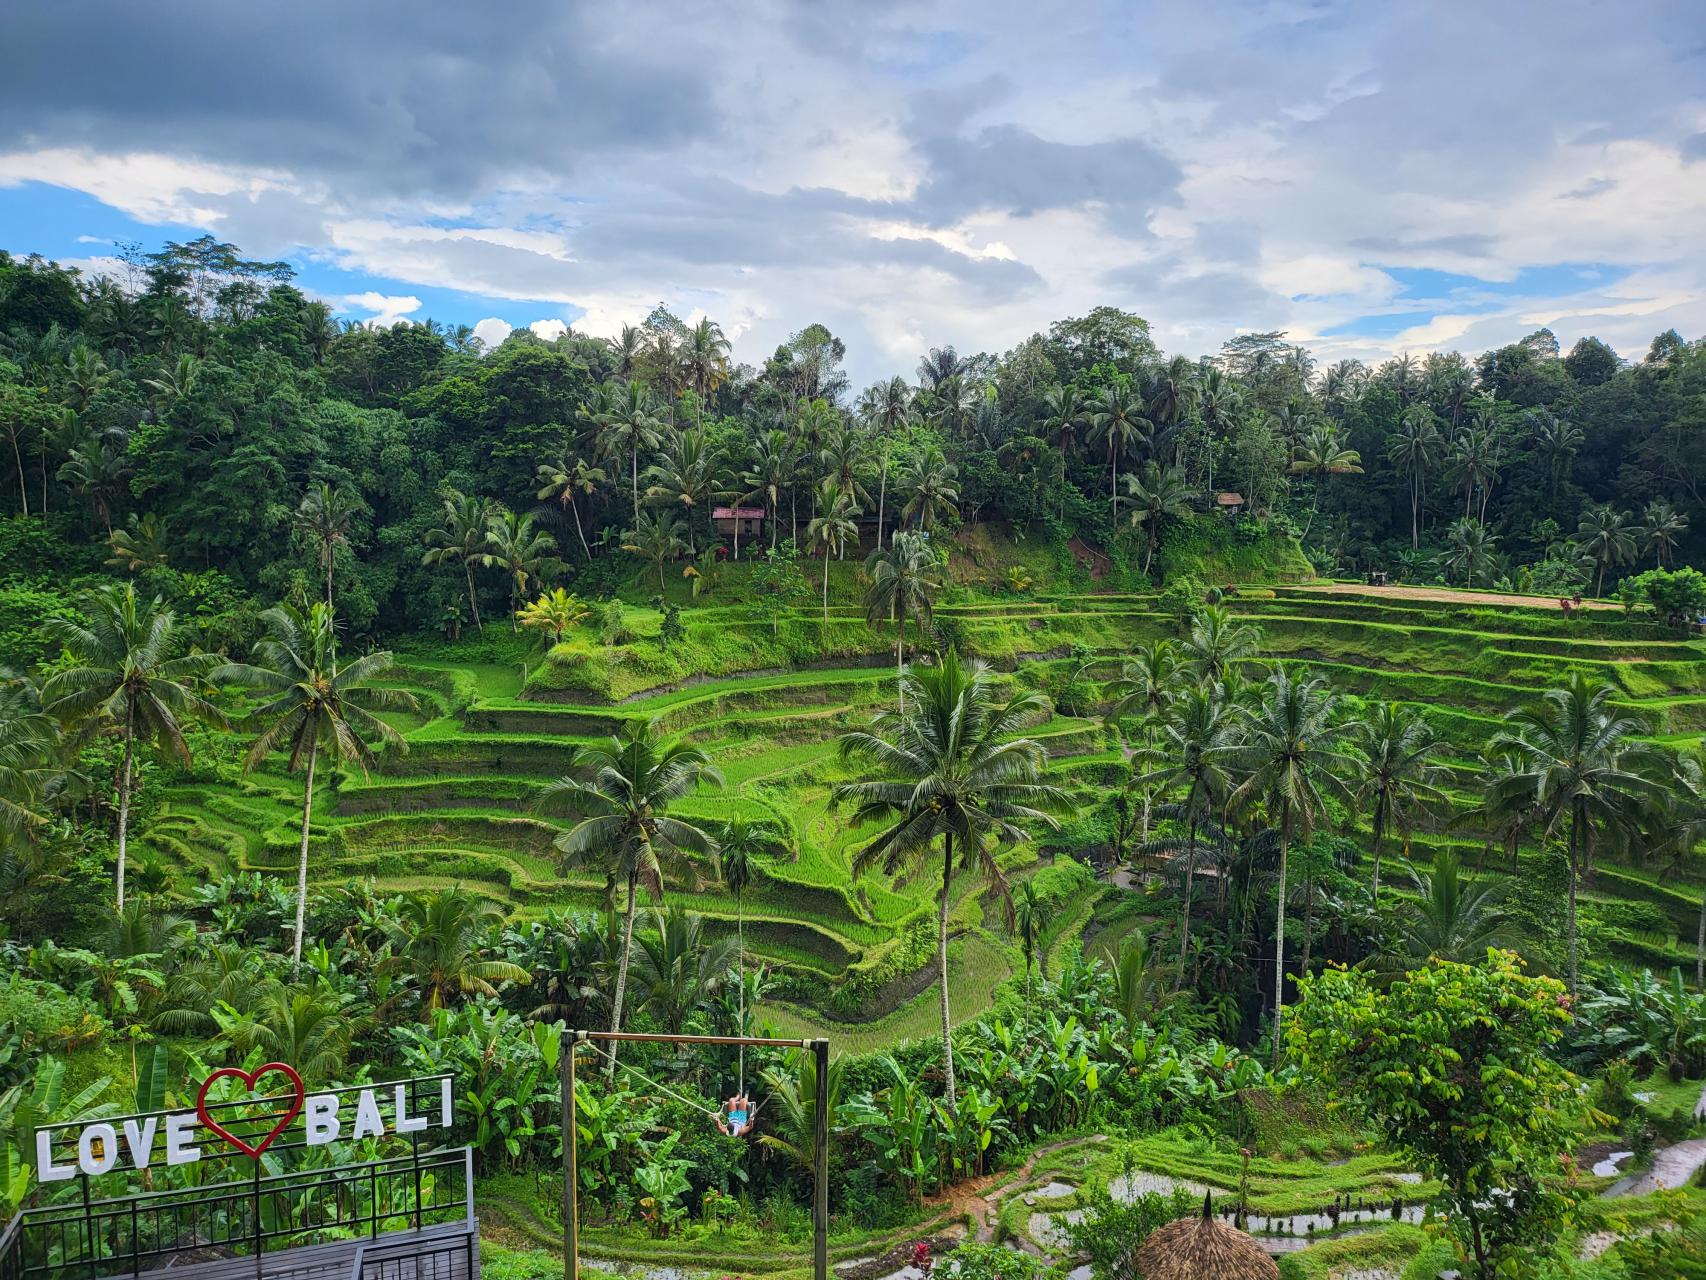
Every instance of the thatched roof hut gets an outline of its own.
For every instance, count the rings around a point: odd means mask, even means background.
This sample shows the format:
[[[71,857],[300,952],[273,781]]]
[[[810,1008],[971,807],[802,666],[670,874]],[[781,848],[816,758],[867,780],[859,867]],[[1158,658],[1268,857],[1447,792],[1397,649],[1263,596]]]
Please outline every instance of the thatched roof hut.
[[[1123,1280],[1278,1280],[1280,1273],[1274,1260],[1248,1235],[1212,1216],[1210,1196],[1205,1195],[1202,1215],[1175,1221],[1158,1228],[1129,1256],[1121,1270]]]

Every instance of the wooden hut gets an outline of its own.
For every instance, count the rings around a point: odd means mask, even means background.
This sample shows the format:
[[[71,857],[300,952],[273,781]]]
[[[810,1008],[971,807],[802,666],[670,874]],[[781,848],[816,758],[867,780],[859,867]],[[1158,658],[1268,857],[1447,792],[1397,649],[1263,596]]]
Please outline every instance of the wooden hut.
[[[1280,1273],[1275,1262],[1252,1237],[1213,1216],[1210,1196],[1206,1194],[1201,1215],[1181,1219],[1158,1228],[1128,1256],[1120,1270],[1121,1280],[1278,1280]]]

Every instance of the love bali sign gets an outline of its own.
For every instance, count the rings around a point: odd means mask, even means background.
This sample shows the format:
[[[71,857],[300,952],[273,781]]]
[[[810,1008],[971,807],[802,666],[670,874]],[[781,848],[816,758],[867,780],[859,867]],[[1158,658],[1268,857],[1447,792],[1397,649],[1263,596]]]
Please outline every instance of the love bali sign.
[[[418,1133],[433,1127],[450,1129],[453,1119],[451,1080],[447,1077],[308,1094],[298,1071],[285,1063],[269,1063],[248,1071],[230,1066],[214,1072],[202,1083],[194,1109],[89,1123],[75,1129],[74,1141],[61,1125],[36,1131],[36,1171],[40,1183],[69,1180],[80,1174],[99,1176],[121,1166],[121,1154],[128,1154],[128,1168],[148,1169],[160,1154],[168,1167],[200,1162],[209,1143],[219,1141],[256,1160],[301,1117],[303,1146],[324,1146],[343,1137],[352,1140]],[[276,1093],[252,1099],[263,1111],[243,1116],[238,1101],[208,1102],[209,1091],[221,1080],[236,1080],[253,1096],[263,1078]],[[420,1108],[416,1084],[437,1084],[435,1107]]]

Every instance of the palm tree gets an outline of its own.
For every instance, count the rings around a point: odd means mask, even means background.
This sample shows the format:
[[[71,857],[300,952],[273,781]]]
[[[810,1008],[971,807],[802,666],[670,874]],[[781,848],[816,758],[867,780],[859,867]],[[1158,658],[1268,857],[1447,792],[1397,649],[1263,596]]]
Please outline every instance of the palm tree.
[[[484,563],[495,506],[489,499],[467,495],[450,488],[442,497],[445,514],[443,524],[427,530],[422,536],[429,549],[423,554],[422,563],[429,566],[460,562],[464,570],[471,613],[478,629],[483,632],[472,573],[475,563]]]
[[[1153,440],[1153,426],[1144,415],[1145,406],[1142,401],[1120,386],[1105,386],[1090,400],[1089,433],[1091,441],[1104,441],[1110,467],[1110,509],[1117,516],[1119,475],[1118,464],[1121,455],[1129,452],[1140,442],[1147,443]]]
[[[1075,386],[1067,384],[1054,384],[1044,388],[1042,397],[1045,413],[1042,428],[1063,458],[1071,457],[1078,444],[1077,433],[1089,423],[1088,411],[1081,393]],[[1063,485],[1061,500],[1063,517],[1066,489]]]
[[[385,709],[417,710],[419,705],[410,693],[373,683],[392,668],[392,654],[380,650],[337,666],[334,619],[330,609],[317,601],[305,615],[288,604],[265,610],[259,618],[268,634],[256,644],[256,663],[226,663],[214,672],[214,679],[256,691],[266,700],[248,717],[261,728],[245,759],[245,769],[252,769],[275,750],[287,750],[289,770],[305,769],[292,958],[293,968],[300,965],[305,925],[308,862],[315,772],[320,751],[326,751],[334,762],[355,761],[366,767],[374,759],[372,740],[406,751],[401,735],[373,712]]]
[[[1641,533],[1646,549],[1653,552],[1656,564],[1662,567],[1668,566],[1671,556],[1689,525],[1688,517],[1678,511],[1669,503],[1661,499],[1653,499],[1644,510]]]
[[[668,812],[702,784],[720,788],[723,778],[700,747],[684,743],[659,744],[652,723],[636,720],[619,736],[580,751],[573,771],[545,788],[538,803],[544,809],[564,812],[578,821],[554,842],[567,864],[600,863],[607,873],[607,892],[625,885],[624,929],[612,1010],[611,1030],[620,1031],[633,943],[637,890],[643,885],[655,902],[662,899],[666,867],[683,865],[688,854],[714,855],[715,843],[703,829]],[[616,1058],[611,1052],[607,1074],[613,1077]]]
[[[658,515],[648,512],[640,513],[636,526],[624,535],[622,549],[654,565],[657,570],[660,590],[665,586],[664,566],[678,558],[687,551],[687,542],[681,537],[682,523],[674,513],[666,511]]]
[[[702,410],[703,401],[728,379],[730,345],[719,325],[707,317],[700,320],[688,333],[682,356],[689,383],[695,394],[697,416]]]
[[[1422,813],[1450,805],[1442,787],[1450,772],[1437,761],[1446,745],[1423,714],[1391,700],[1376,706],[1368,716],[1355,724],[1355,736],[1361,759],[1361,775],[1355,791],[1356,802],[1370,812],[1373,843],[1371,895],[1378,898],[1383,842],[1389,829],[1396,829],[1407,850],[1413,820]]]
[[[941,449],[934,445],[911,458],[897,478],[898,486],[910,496],[902,512],[902,519],[925,531],[932,529],[942,516],[955,512],[959,500],[957,467],[947,461]]]
[[[695,513],[709,514],[714,499],[724,486],[726,469],[722,452],[709,443],[702,428],[689,428],[675,434],[659,459],[646,470],[647,498],[684,508],[689,554],[697,554],[694,526]]]
[[[617,338],[607,340],[610,349],[616,375],[625,380],[631,380],[645,356],[648,344],[645,329],[624,323]]]
[[[1201,681],[1185,685],[1167,700],[1161,720],[1163,735],[1159,751],[1153,754],[1144,779],[1146,804],[1150,786],[1162,792],[1182,785],[1186,791],[1180,806],[1187,830],[1179,969],[1182,975],[1188,962],[1199,831],[1223,806],[1233,787],[1227,764],[1235,728],[1233,711],[1219,683]]]
[[[1198,367],[1189,357],[1176,356],[1157,370],[1151,380],[1147,412],[1154,422],[1174,428],[1196,408],[1199,396]]]
[[[604,469],[589,465],[584,458],[576,457],[539,465],[535,476],[539,485],[536,496],[542,501],[555,499],[572,514],[577,534],[589,563],[592,557],[581,518],[578,497],[590,498],[606,480]]]
[[[1499,946],[1509,918],[1498,906],[1503,896],[1501,887],[1491,882],[1477,883],[1462,876],[1458,854],[1443,847],[1435,852],[1430,872],[1409,868],[1416,899],[1401,904],[1398,922],[1406,967],[1422,964],[1432,957],[1456,963],[1471,963],[1484,958],[1489,947]]]
[[[1037,893],[1034,879],[1024,879],[1014,885],[1012,893],[1013,909],[1012,935],[1019,941],[1023,953],[1025,966],[1025,999],[1029,1007],[1031,992],[1031,973],[1039,942],[1045,930],[1047,906]],[[1046,981],[1046,952],[1042,975]]]
[[[1165,519],[1178,519],[1189,515],[1197,494],[1189,485],[1181,468],[1173,465],[1163,469],[1153,461],[1144,464],[1141,473],[1126,475],[1127,503],[1130,507],[1132,525],[1147,525],[1147,541],[1143,572],[1147,576],[1158,544],[1161,525]]]
[[[740,957],[739,946],[734,938],[707,939],[704,934],[704,916],[673,908],[651,915],[656,931],[642,930],[638,939],[635,979],[641,994],[637,1007],[650,1010],[671,1034],[680,1034],[688,1019],[722,989]]]
[[[1616,690],[1610,684],[1593,685],[1583,673],[1574,673],[1565,687],[1549,690],[1539,704],[1512,712],[1488,749],[1493,757],[1509,751],[1516,766],[1497,779],[1489,789],[1490,804],[1530,806],[1539,818],[1547,839],[1567,820],[1568,899],[1567,930],[1569,987],[1574,991],[1578,975],[1576,914],[1577,878],[1590,873],[1598,843],[1604,836],[1631,832],[1639,821],[1641,806],[1661,801],[1669,765],[1660,751],[1637,740],[1645,727],[1636,719],[1611,709]]]
[[[1116,727],[1121,719],[1135,714],[1141,718],[1145,743],[1142,761],[1145,770],[1153,763],[1155,729],[1171,695],[1176,691],[1180,661],[1176,647],[1170,640],[1162,639],[1135,649],[1133,658],[1123,663],[1119,674],[1106,688],[1111,701],[1103,718]],[[1141,840],[1148,841],[1150,832],[1151,790],[1146,780],[1143,786]]]
[[[816,1170],[818,1160],[815,1118],[818,1106],[819,1086],[816,1054],[800,1050],[790,1050],[780,1067],[765,1071],[764,1078],[771,1095],[770,1104],[776,1114],[773,1132],[760,1135],[758,1141],[767,1148],[781,1154],[802,1171]],[[825,1112],[832,1118],[836,1116],[843,1092],[845,1057],[836,1057],[829,1062],[827,1077],[823,1083]]]
[[[1324,487],[1329,475],[1362,474],[1361,453],[1344,447],[1335,426],[1329,423],[1317,423],[1295,449],[1288,470],[1293,474],[1307,474],[1315,477],[1310,513],[1303,532],[1305,538],[1317,512]]]
[[[1545,409],[1534,409],[1525,415],[1526,424],[1536,453],[1545,460],[1549,479],[1549,502],[1556,506],[1559,482],[1568,474],[1574,457],[1585,440],[1580,428],[1559,419]]]
[[[1462,572],[1465,586],[1474,587],[1478,581],[1490,578],[1497,563],[1496,550],[1499,539],[1483,523],[1472,516],[1464,516],[1452,523],[1447,532],[1448,549],[1441,562],[1448,573]]]
[[[788,844],[772,826],[736,816],[726,821],[719,832],[717,841],[719,870],[723,884],[734,894],[737,919],[737,964],[743,965],[745,956],[743,896],[745,888],[750,884],[757,859],[761,857],[782,858],[789,853]],[[744,981],[741,986],[739,1012],[740,1027],[737,1034],[748,1035]],[[744,1045],[740,1051],[741,1077],[744,1082]]]
[[[14,842],[26,841],[49,820],[40,803],[59,774],[51,765],[60,743],[59,727],[55,720],[41,709],[39,694],[31,683],[0,667],[0,866],[4,866]]]
[[[839,490],[848,496],[853,503],[862,508],[869,503],[869,495],[861,480],[861,473],[867,458],[867,441],[862,431],[852,423],[842,422],[825,435],[818,456],[819,465],[827,478],[834,480]]]
[[[818,515],[810,521],[807,532],[808,544],[819,550],[824,560],[823,583],[823,618],[828,621],[828,585],[830,560],[835,553],[844,548],[849,539],[856,539],[858,531],[855,519],[858,511],[850,496],[841,490],[832,477],[826,477],[820,484],[817,496]]]
[[[523,628],[535,629],[548,636],[550,645],[560,644],[568,629],[577,625],[590,615],[590,609],[561,586],[543,594],[522,608],[516,616]]]
[[[173,657],[176,618],[159,597],[144,603],[130,583],[93,590],[79,602],[79,612],[89,621],[49,618],[42,626],[49,639],[66,651],[71,663],[48,678],[40,695],[45,710],[64,721],[89,721],[119,729],[124,747],[117,783],[118,803],[116,905],[124,908],[128,829],[137,742],[150,743],[188,765],[192,757],[183,732],[186,720],[199,719],[224,726],[226,717],[194,690],[220,661],[216,655],[195,653]]]
[[[326,603],[329,609],[333,602],[333,574],[338,546],[349,546],[349,533],[360,504],[359,496],[341,486],[323,481],[310,488],[296,509],[295,528],[315,546],[318,560],[324,577]]]
[[[538,529],[534,515],[502,511],[491,517],[487,530],[487,550],[480,556],[483,566],[503,568],[510,586],[509,607],[513,631],[517,629],[517,609],[519,600],[526,595],[533,584],[548,575],[561,571],[563,564],[555,555],[557,544],[550,534]]]
[[[1477,489],[1481,495],[1478,518],[1484,521],[1490,494],[1499,477],[1501,464],[1502,440],[1497,420],[1490,409],[1478,406],[1471,422],[1463,426],[1451,440],[1447,461],[1446,478],[1462,486],[1465,494],[1464,516],[1468,517],[1472,510]]]
[[[263,1060],[288,1062],[304,1074],[316,1078],[333,1078],[342,1071],[361,1023],[347,1012],[351,998],[327,986],[311,988],[284,984],[274,980],[263,983],[253,997],[237,1008],[229,1004],[213,1008],[212,1017],[220,1026],[220,1038],[227,1040],[240,1057],[259,1050]]]
[[[457,888],[406,895],[390,932],[395,952],[388,971],[408,975],[410,988],[421,996],[421,1021],[427,1021],[457,998],[469,995],[498,996],[497,982],[527,983],[532,975],[518,964],[488,955],[487,939],[504,918],[502,908],[490,900]]]
[[[758,437],[754,444],[750,465],[740,473],[739,482],[746,488],[736,499],[737,505],[753,500],[763,500],[771,534],[770,550],[774,552],[777,544],[779,521],[778,516],[782,495],[790,490],[799,471],[801,454],[799,445],[788,433],[779,429],[772,429]]]
[[[913,619],[920,643],[931,620],[934,598],[943,586],[940,563],[925,534],[899,531],[887,547],[875,550],[867,557],[866,568],[872,579],[865,598],[867,620],[874,624],[886,615],[896,624],[896,668],[901,710],[904,711],[904,685],[901,678],[904,660],[904,637],[908,618]]]
[[[1444,441],[1436,415],[1426,405],[1415,405],[1404,411],[1398,428],[1387,440],[1387,455],[1396,468],[1405,475],[1409,489],[1412,519],[1412,549],[1419,549],[1419,530],[1426,499],[1426,480],[1437,464]]]
[[[609,394],[608,406],[598,419],[601,445],[615,458],[626,452],[630,463],[633,514],[637,526],[640,517],[639,458],[640,451],[656,449],[665,425],[656,413],[656,403],[650,391],[644,383],[631,379]]]
[[[1022,820],[1054,826],[1053,814],[1069,811],[1073,803],[1065,792],[1042,781],[1044,753],[1037,741],[1018,736],[1025,725],[1047,713],[1048,703],[1037,691],[1021,692],[1004,704],[996,704],[989,672],[977,661],[965,663],[949,648],[936,668],[912,668],[902,676],[911,696],[907,712],[878,712],[869,728],[842,735],[842,758],[867,760],[875,776],[835,786],[833,801],[854,804],[853,825],[882,820],[885,827],[856,852],[851,870],[856,880],[877,866],[890,875],[910,872],[928,857],[938,837],[942,845],[941,884],[938,899],[938,963],[947,1106],[957,1114],[952,1052],[948,962],[948,923],[957,843],[960,868],[979,874],[1011,910],[1006,880],[990,843],[1010,844],[1023,838]]]
[[[166,522],[151,513],[139,517],[133,512],[124,527],[114,530],[108,540],[111,553],[105,564],[132,574],[167,565],[169,560],[169,536]]]
[[[1606,568],[1635,560],[1637,530],[1630,527],[1627,513],[1616,511],[1608,503],[1589,507],[1580,519],[1577,537],[1582,554],[1597,565],[1595,596],[1602,595]]]
[[[1259,652],[1262,632],[1255,624],[1239,621],[1225,605],[1207,605],[1194,614],[1183,647],[1184,664],[1199,681],[1206,683],[1224,683],[1239,664]]]
[[[1211,366],[1202,372],[1199,383],[1197,408],[1204,427],[1204,445],[1206,484],[1206,494],[1211,501],[1215,493],[1214,464],[1218,439],[1226,435],[1234,423],[1243,400],[1238,388],[1218,366]]]
[[[102,436],[89,438],[72,450],[66,461],[58,468],[57,477],[89,500],[91,507],[103,522],[108,536],[112,533],[112,508],[115,498],[125,490],[125,484],[132,470],[132,463],[122,437]]]
[[[1172,966],[1160,961],[1146,932],[1133,929],[1121,942],[1118,952],[1111,957],[1114,982],[1114,1005],[1120,1014],[1129,1034],[1135,1035],[1140,1027],[1151,1023],[1170,1004],[1174,1003],[1181,994],[1169,980],[1174,977]]]
[[[1338,700],[1321,677],[1297,677],[1284,667],[1274,668],[1259,703],[1245,711],[1238,739],[1224,750],[1227,768],[1241,779],[1228,798],[1231,809],[1242,809],[1260,801],[1279,830],[1279,858],[1274,960],[1274,1058],[1277,1063],[1283,1033],[1284,983],[1284,944],[1289,850],[1294,836],[1308,836],[1325,814],[1328,795],[1349,799],[1342,777],[1353,773],[1356,761],[1345,743],[1350,729],[1334,722]],[[1307,967],[1314,895],[1306,886],[1306,915],[1303,964]]]

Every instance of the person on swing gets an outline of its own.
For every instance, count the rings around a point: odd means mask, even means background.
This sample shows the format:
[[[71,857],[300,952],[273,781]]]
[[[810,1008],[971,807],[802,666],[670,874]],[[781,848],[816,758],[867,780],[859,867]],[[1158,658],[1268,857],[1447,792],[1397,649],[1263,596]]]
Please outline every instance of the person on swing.
[[[721,1132],[728,1136],[742,1137],[752,1130],[752,1106],[750,1097],[738,1092],[726,1101],[718,1117],[718,1126]]]

